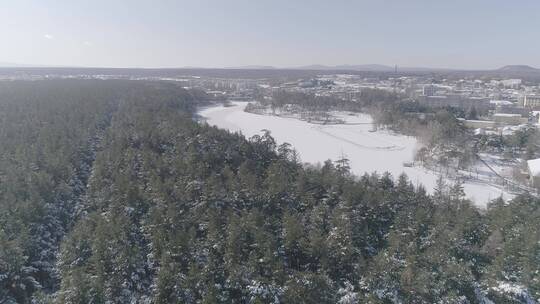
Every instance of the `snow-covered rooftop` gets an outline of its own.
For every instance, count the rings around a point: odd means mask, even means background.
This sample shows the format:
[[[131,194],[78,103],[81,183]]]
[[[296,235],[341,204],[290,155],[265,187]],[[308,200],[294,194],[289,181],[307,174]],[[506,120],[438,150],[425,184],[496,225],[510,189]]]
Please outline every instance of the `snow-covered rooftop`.
[[[517,114],[505,113],[497,113],[492,116],[497,117],[521,117],[521,114]]]
[[[540,176],[540,158],[537,159],[529,160],[528,159],[527,164],[531,175],[536,176]]]
[[[501,105],[513,105],[513,103],[509,101],[505,100],[492,100],[491,99],[490,104]]]

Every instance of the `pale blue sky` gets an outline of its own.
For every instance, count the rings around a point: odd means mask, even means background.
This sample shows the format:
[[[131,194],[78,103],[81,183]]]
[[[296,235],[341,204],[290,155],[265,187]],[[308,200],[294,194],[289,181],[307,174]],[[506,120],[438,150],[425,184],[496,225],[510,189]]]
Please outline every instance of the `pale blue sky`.
[[[314,64],[361,64],[376,63],[392,65],[461,68],[475,69],[494,68],[509,64],[525,64],[540,67],[540,0],[447,0],[375,0],[367,1],[325,0],[268,0],[110,1],[52,1],[0,0],[0,62],[47,65],[113,67],[180,67],[184,66],[219,67],[250,65],[269,65],[284,67]]]

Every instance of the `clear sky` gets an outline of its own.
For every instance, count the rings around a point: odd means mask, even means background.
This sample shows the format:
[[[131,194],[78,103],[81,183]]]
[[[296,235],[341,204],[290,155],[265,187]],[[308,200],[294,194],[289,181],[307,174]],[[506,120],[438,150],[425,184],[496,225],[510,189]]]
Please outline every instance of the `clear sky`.
[[[391,65],[480,69],[495,68],[510,64],[524,64],[540,67],[540,0],[355,0],[194,0],[186,1],[132,0],[128,1],[100,0],[86,1],[0,0],[0,62],[65,66],[122,67],[223,67],[253,65],[268,65],[287,67],[314,64],[368,64],[375,63]]]

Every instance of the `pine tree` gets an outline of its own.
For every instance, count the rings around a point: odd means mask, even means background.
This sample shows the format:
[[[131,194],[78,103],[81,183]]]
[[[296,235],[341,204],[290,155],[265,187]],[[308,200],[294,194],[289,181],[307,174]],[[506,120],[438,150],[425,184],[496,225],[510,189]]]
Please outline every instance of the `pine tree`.
[[[448,192],[446,183],[442,175],[439,175],[439,176],[436,182],[436,185],[433,191],[433,198],[436,203],[441,204],[447,199],[447,192]]]
[[[449,196],[451,200],[456,201],[460,201],[464,199],[465,198],[465,194],[463,185],[463,181],[460,179],[456,179],[455,183],[450,187],[449,192]]]

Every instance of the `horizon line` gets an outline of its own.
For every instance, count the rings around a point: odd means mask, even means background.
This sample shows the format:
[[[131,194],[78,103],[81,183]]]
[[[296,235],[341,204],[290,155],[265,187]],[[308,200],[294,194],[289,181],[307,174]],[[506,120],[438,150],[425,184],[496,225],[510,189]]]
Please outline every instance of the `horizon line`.
[[[380,64],[375,63],[371,64],[340,64],[336,65],[314,64],[295,66],[252,65],[214,67],[190,66],[169,67],[157,66],[124,66],[120,67],[108,66],[89,66],[67,65],[28,64],[12,63],[0,63],[0,68],[4,69],[29,68],[48,68],[59,69],[63,68],[98,69],[125,69],[158,70],[187,69],[208,69],[231,70],[324,70],[347,71],[392,72],[396,67],[398,71],[401,69],[411,70],[454,71],[494,71],[502,69],[506,67],[520,67],[538,69],[538,68],[525,64],[511,64],[505,65],[495,68],[455,68],[441,67],[419,66],[407,66]],[[376,70],[378,66],[382,70]],[[370,66],[375,68],[370,70]],[[366,66],[366,70],[361,68]]]

